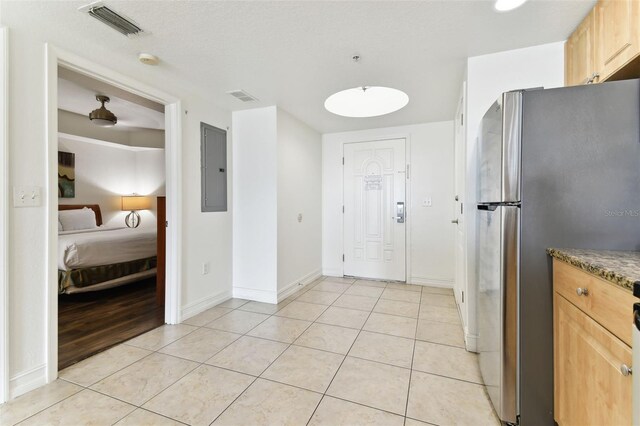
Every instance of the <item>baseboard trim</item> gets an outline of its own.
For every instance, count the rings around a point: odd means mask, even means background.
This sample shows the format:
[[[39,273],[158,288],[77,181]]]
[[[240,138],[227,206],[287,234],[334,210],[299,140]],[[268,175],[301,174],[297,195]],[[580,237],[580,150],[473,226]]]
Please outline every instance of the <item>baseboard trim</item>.
[[[410,284],[427,286],[443,288],[453,288],[453,280],[446,280],[436,279],[421,277],[410,277],[406,282]]]
[[[277,304],[278,295],[276,291],[271,291],[255,289],[239,287],[233,287],[233,297],[248,300],[266,303]]]
[[[190,318],[233,297],[230,291],[223,291],[223,292],[210,296],[205,297],[193,302],[186,305],[181,308],[181,316],[182,320]]]
[[[464,332],[465,346],[468,352],[477,352],[477,342],[478,336],[474,334],[469,333],[467,327],[464,327]]]
[[[23,372],[16,375],[10,379],[10,400],[28,392],[44,385],[47,383],[46,365],[44,364]]]
[[[282,289],[278,291],[278,295],[277,297],[278,303],[297,291],[303,288],[307,285],[315,281],[323,275],[320,269],[318,269],[311,272],[288,284]]]

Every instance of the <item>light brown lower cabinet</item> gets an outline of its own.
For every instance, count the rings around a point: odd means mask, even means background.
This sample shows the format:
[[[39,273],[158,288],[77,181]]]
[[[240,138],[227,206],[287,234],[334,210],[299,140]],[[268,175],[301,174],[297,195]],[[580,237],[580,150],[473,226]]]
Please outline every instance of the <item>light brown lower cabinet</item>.
[[[626,374],[625,367],[631,368],[632,350],[629,346],[588,314],[569,301],[559,291],[554,291],[554,407],[555,419],[559,426],[576,426],[631,425],[632,413],[632,379],[630,374]],[[621,315],[631,312],[631,307],[620,306],[617,312]],[[554,289],[557,289],[555,266],[556,260],[554,260]],[[583,297],[597,297],[598,293],[588,294]],[[595,278],[583,272],[579,273]],[[628,299],[632,303],[632,295]]]

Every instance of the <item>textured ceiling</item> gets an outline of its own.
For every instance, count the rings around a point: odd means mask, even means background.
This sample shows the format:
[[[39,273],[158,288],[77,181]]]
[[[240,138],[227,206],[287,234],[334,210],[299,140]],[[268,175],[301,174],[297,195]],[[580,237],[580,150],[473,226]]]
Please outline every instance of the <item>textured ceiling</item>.
[[[31,33],[105,65],[115,64],[118,71],[161,87],[167,78],[175,80],[173,86],[189,93],[198,93],[219,107],[232,110],[277,104],[321,132],[341,131],[452,119],[467,57],[564,40],[593,6],[596,0],[531,0],[517,10],[506,13],[495,13],[492,1],[324,1],[191,1],[106,1],[107,5],[137,21],[145,31],[144,35],[127,38],[76,9],[89,2],[65,1],[3,1],[1,21],[11,28]],[[401,89],[410,96],[409,106],[400,111],[380,118],[350,119],[335,116],[323,109],[324,99],[335,91],[362,85],[382,85]],[[233,89],[243,89],[260,99],[258,103],[244,104],[224,93]],[[136,60],[139,52],[148,52],[159,56],[163,62],[155,68],[143,65]],[[350,59],[355,52],[362,56],[361,62],[355,65]]]

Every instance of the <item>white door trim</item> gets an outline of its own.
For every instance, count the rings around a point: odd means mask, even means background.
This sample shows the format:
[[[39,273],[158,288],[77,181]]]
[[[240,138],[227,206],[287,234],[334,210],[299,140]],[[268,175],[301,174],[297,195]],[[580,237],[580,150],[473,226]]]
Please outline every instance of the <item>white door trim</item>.
[[[8,126],[8,61],[9,57],[8,48],[8,28],[0,28],[0,303],[0,404],[9,399],[9,336],[8,272],[9,234],[8,230],[9,196]]]
[[[411,255],[410,257],[412,216],[411,211],[411,166],[410,162],[411,144],[411,137],[410,133],[400,133],[387,135],[370,139],[354,139],[352,140],[346,139],[341,142],[342,150],[341,154],[344,161],[344,145],[349,144],[358,143],[375,142],[398,139],[405,139],[405,163],[408,174],[406,175],[405,198],[405,270],[405,281],[409,283],[411,275]],[[345,230],[345,217],[343,211],[341,226],[342,252],[345,253],[345,240],[344,236]],[[341,192],[342,206],[345,206],[344,191],[344,162],[341,177]],[[341,269],[344,276],[344,260]]]
[[[45,292],[47,296],[46,323],[46,371],[47,383],[56,380],[58,373],[58,334],[57,317],[58,313],[57,270],[57,213],[58,209],[57,188],[58,116],[57,110],[58,100],[57,84],[59,64],[60,65],[135,94],[165,105],[165,127],[167,219],[170,225],[167,230],[165,322],[175,324],[180,322],[181,288],[181,246],[182,234],[181,219],[182,133],[182,107],[179,99],[93,62],[58,48],[50,44],[45,44],[45,86],[47,162],[46,161],[47,185],[44,194],[47,222],[47,237],[46,248],[47,276]]]

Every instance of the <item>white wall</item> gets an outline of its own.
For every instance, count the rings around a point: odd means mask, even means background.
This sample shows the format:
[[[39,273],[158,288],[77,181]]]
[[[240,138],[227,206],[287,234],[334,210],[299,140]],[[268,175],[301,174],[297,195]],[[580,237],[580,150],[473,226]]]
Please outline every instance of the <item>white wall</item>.
[[[320,276],[321,260],[321,135],[280,108],[273,106],[233,112],[234,150],[234,168],[233,179],[236,190],[234,198],[233,247],[233,296],[270,303],[275,303],[297,289],[299,283],[306,284]],[[302,221],[298,223],[298,214],[302,214]]]
[[[277,109],[278,170],[277,207],[278,251],[277,272],[278,292],[280,297],[295,289],[298,284],[317,277],[321,274],[322,254],[322,204],[322,140],[320,134],[281,109]],[[298,214],[302,214],[302,222],[298,221]]]
[[[475,339],[477,335],[475,301],[475,211],[476,141],[479,124],[485,112],[504,91],[540,87],[550,88],[564,86],[564,42],[557,42],[543,45],[468,58],[467,67],[467,94],[466,157],[467,161],[466,176],[466,207],[465,211],[467,247],[467,303],[462,308],[465,312],[463,317],[468,322],[464,324],[469,350],[475,350]]]
[[[45,42],[50,42],[61,48],[135,79],[143,79],[146,84],[172,94],[181,99],[184,112],[182,118],[182,204],[183,235],[181,243],[183,256],[182,273],[182,315],[194,314],[231,295],[231,277],[232,221],[231,212],[200,213],[200,121],[205,122],[220,128],[227,128],[231,122],[231,114],[211,106],[206,93],[197,96],[198,91],[185,90],[191,83],[161,66],[138,73],[125,71],[141,66],[134,55],[124,60],[113,60],[99,47],[95,49],[80,49],[66,33],[58,31],[57,27],[35,28],[3,2],[2,24],[7,25],[11,32],[9,65],[11,92],[9,96],[9,136],[10,166],[9,177],[11,186],[39,186],[43,192],[43,205],[35,208],[9,209],[10,229],[9,237],[10,265],[10,372],[12,397],[25,392],[46,382],[45,364],[46,360],[45,330],[47,269],[45,265],[48,223],[45,208],[48,199],[58,195],[47,193],[46,159],[47,155],[45,113],[26,113],[45,111]],[[201,275],[202,262],[211,262],[211,274]],[[227,193],[232,194],[231,181]],[[112,52],[116,56],[122,52]],[[229,165],[231,149],[229,145]]]
[[[453,217],[453,173],[454,137],[453,121],[328,134],[323,135],[323,239],[323,274],[343,276],[343,212],[343,171],[342,165],[343,143],[399,138],[407,138],[407,153],[411,171],[409,194],[410,201],[408,239],[410,243],[407,254],[410,265],[406,280],[411,283],[452,287],[454,274],[453,244],[454,228],[450,221]],[[422,207],[422,199],[432,197],[432,207]]]
[[[277,143],[277,107],[268,107],[234,112],[232,116],[234,137],[233,156],[234,166],[232,175],[235,191],[233,203],[233,296],[272,303],[277,299]]]
[[[227,189],[229,210],[225,212],[201,212],[201,186],[200,123],[203,122],[216,127],[227,130],[227,160],[228,176],[233,175],[232,150],[233,132],[229,132],[231,124],[231,114],[211,106],[211,102],[207,98],[184,94],[184,113],[182,124],[183,149],[182,154],[182,219],[183,223],[182,260],[182,309],[183,319],[196,314],[211,307],[232,295],[232,227],[233,183],[228,178]],[[202,263],[210,263],[210,273],[206,275],[202,274]]]
[[[9,201],[9,178],[8,167],[9,163],[8,134],[7,126],[8,120],[8,30],[0,26],[0,404],[9,399],[8,377],[9,373],[9,353],[8,349],[9,329],[9,315],[8,311],[9,303],[8,257],[9,247],[8,219]]]
[[[156,227],[156,205],[154,196],[164,195],[165,179],[164,150],[159,149],[140,151],[134,151],[128,147],[112,144],[108,145],[81,141],[59,137],[59,151],[75,153],[75,198],[58,198],[58,204],[100,204],[104,224],[112,226],[124,226],[124,217],[129,213],[121,211],[121,196],[135,193],[141,195],[146,195],[152,197],[152,208],[148,211],[141,211],[141,227]]]

